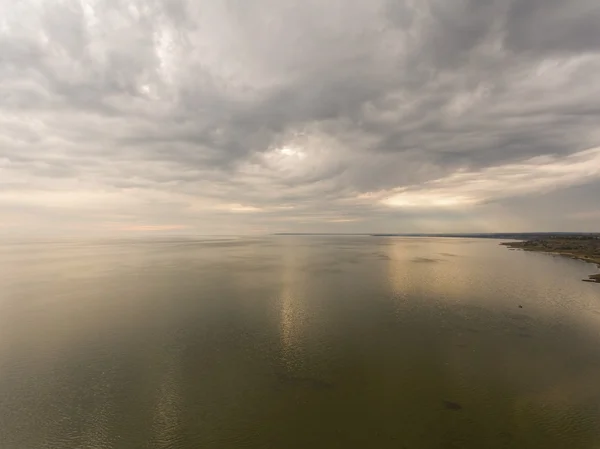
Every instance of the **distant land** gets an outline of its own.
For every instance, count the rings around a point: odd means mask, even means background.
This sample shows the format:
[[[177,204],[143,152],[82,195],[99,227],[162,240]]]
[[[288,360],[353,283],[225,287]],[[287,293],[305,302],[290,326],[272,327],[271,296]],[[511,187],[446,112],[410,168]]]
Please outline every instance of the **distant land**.
[[[541,252],[563,256],[596,264],[600,269],[600,234],[587,234],[569,235],[555,234],[539,237],[531,238],[524,241],[512,242],[506,242],[501,244],[510,248],[519,249],[526,251]],[[600,274],[589,275],[589,279],[583,279],[587,282],[591,282],[600,283]]]
[[[463,233],[429,234],[423,233],[401,234],[370,234],[371,236],[380,237],[408,236],[421,237],[433,237],[456,238],[478,238],[501,239],[526,240],[552,238],[556,236],[559,236],[563,238],[596,237],[600,237],[599,233],[554,232],[527,232],[525,233]]]
[[[554,236],[558,236],[563,238],[594,237],[600,238],[600,233],[568,232],[523,232],[521,233],[276,233],[272,235],[289,236],[353,236],[392,237],[432,237],[455,238],[477,238],[500,239],[525,240],[552,238]]]

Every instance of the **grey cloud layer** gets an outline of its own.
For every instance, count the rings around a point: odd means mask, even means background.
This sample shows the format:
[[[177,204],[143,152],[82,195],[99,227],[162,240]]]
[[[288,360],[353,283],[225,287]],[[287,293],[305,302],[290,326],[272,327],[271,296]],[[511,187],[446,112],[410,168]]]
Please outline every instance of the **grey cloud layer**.
[[[466,190],[456,186],[457,172],[475,177],[498,176],[503,167],[526,166],[531,173],[543,172],[546,185],[553,184],[553,174],[535,167],[537,155],[551,157],[554,165],[570,167],[571,155],[599,146],[600,86],[600,8],[595,0],[448,0],[406,1],[362,0],[150,1],[73,0],[0,2],[0,211],[5,211],[4,228],[22,225],[35,229],[41,219],[60,227],[69,222],[76,227],[178,224],[209,233],[229,225],[232,231],[305,229],[308,222],[324,229],[399,228],[453,228],[456,214],[482,226],[512,226],[514,216],[507,198],[532,196],[532,188],[511,188],[509,194],[485,191],[480,204],[465,211],[415,211],[367,198],[370,192],[397,192],[407,189],[428,196]],[[598,172],[590,176],[562,175],[561,187],[586,183],[593,187]],[[579,222],[557,226],[588,226],[592,219],[581,210]],[[533,213],[531,219],[513,226],[538,226]],[[504,205],[488,206],[485,199],[498,200]]]

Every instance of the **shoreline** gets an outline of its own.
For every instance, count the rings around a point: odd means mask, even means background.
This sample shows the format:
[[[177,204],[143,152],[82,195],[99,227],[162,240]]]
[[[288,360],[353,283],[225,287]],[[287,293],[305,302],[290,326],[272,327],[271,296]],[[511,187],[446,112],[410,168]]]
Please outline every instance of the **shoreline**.
[[[568,257],[572,259],[594,264],[600,269],[600,239],[595,237],[589,238],[573,238],[551,237],[549,238],[512,242],[504,242],[500,245],[513,249],[518,249],[530,252],[537,252],[559,256]],[[584,282],[596,283],[600,283],[600,273],[588,275],[588,279],[583,279]]]

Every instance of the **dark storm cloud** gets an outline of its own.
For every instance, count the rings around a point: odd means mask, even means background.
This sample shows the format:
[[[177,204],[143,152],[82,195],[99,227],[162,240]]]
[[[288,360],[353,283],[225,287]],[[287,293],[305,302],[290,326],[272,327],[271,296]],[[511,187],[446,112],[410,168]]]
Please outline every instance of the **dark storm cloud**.
[[[520,0],[511,2],[508,14],[506,31],[507,39],[507,46],[514,51],[523,52],[571,53],[579,54],[585,52],[598,53],[600,38],[600,7],[596,1],[582,1],[569,3],[558,0]]]
[[[563,2],[557,0],[299,1],[146,1],[73,0],[0,2],[0,208],[10,212],[10,223],[32,220],[19,214],[20,207],[34,208],[49,221],[81,215],[81,222],[140,222],[170,226],[165,219],[208,232],[218,231],[226,221],[232,230],[294,229],[310,219],[322,227],[363,226],[445,229],[444,216],[455,225],[457,212],[483,227],[501,217],[498,227],[513,224],[508,198],[532,198],[532,178],[543,176],[543,192],[595,181],[600,174],[588,166],[599,163],[596,152],[584,151],[599,146],[600,84],[600,9],[594,0]],[[436,211],[413,210],[415,201]],[[464,186],[486,186],[469,195]]]

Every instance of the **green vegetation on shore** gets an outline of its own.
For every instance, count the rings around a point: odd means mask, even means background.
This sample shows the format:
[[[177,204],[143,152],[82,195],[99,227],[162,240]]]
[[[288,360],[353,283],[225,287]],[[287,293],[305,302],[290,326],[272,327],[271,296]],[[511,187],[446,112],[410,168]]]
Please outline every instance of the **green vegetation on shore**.
[[[506,242],[501,244],[511,248],[521,249],[527,251],[535,251],[561,255],[588,262],[597,264],[600,269],[600,235],[594,235],[566,236],[562,235],[550,235],[543,238],[538,238],[529,240],[514,242]],[[600,283],[600,274],[595,274],[583,281]]]

